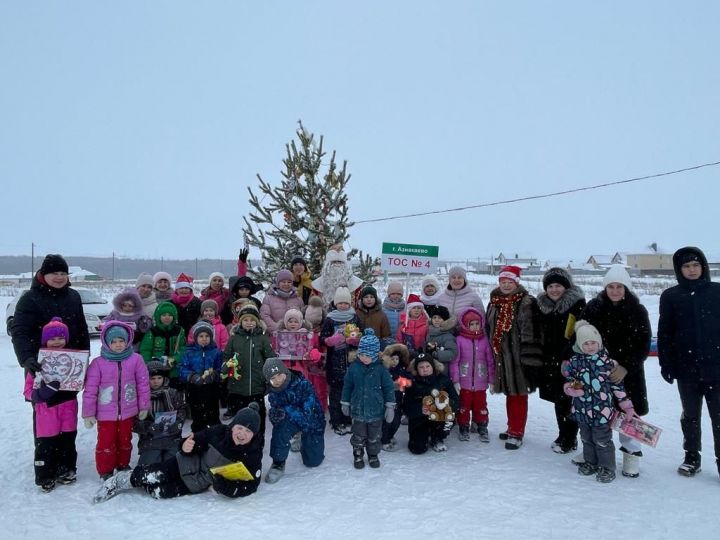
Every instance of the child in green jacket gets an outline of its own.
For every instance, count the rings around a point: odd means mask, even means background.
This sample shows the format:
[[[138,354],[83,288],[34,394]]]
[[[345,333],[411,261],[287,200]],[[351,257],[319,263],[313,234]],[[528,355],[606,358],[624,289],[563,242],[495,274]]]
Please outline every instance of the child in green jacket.
[[[221,372],[228,382],[228,405],[226,415],[233,415],[239,410],[254,402],[259,405],[259,413],[261,418],[260,433],[260,440],[264,442],[266,412],[264,396],[266,389],[266,384],[262,369],[266,359],[277,356],[273,350],[269,339],[260,324],[258,309],[251,305],[245,305],[238,315],[239,323],[233,330],[224,352],[224,362]]]
[[[178,323],[178,314],[175,305],[168,301],[162,301],[156,308],[153,316],[154,325],[145,335],[140,346],[140,352],[146,364],[154,359],[158,359],[165,365],[171,368],[169,375],[171,388],[180,388],[179,375],[177,366],[186,346],[186,339],[184,331]]]

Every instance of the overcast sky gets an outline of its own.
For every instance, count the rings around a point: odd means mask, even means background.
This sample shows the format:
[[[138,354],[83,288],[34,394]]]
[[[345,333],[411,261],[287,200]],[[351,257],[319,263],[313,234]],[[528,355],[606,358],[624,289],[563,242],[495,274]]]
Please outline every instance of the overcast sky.
[[[40,254],[194,257],[234,257],[241,244],[241,217],[249,211],[246,186],[256,186],[256,173],[278,183],[285,144],[293,138],[298,118],[349,162],[351,219],[358,220],[477,204],[598,184],[720,160],[720,3],[659,1],[615,2],[485,2],[391,1],[224,2],[156,1],[114,2],[93,0],[69,2],[1,2],[0,11],[0,176],[2,183],[0,254],[26,254],[34,241]],[[670,251],[689,243],[720,254],[717,224],[720,166],[693,172],[563,197],[353,227],[348,245],[379,255],[382,241],[440,245],[440,258],[477,258],[504,250],[557,258],[642,250],[652,242]]]

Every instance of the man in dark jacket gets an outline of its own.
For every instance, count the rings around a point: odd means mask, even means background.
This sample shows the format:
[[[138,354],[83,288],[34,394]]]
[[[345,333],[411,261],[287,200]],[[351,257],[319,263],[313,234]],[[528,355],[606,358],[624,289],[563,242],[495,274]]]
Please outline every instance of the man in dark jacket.
[[[687,476],[693,476],[700,471],[701,431],[700,423],[703,397],[707,403],[712,425],[716,458],[720,458],[720,375],[720,284],[711,282],[707,260],[702,251],[694,247],[683,247],[673,255],[673,262],[678,285],[663,291],[660,300],[660,313],[658,331],[658,350],[662,376],[670,385],[676,379],[682,406],[681,426],[684,437],[685,460],[678,469],[678,473]],[[720,460],[717,466],[720,473]]]
[[[18,362],[25,369],[34,373],[40,369],[38,354],[41,344],[42,328],[54,317],[60,317],[68,327],[70,339],[66,345],[67,349],[90,350],[90,341],[80,296],[78,292],[70,288],[68,276],[68,264],[61,255],[49,254],[45,258],[40,268],[32,280],[31,288],[18,300],[12,326],[12,341]]]

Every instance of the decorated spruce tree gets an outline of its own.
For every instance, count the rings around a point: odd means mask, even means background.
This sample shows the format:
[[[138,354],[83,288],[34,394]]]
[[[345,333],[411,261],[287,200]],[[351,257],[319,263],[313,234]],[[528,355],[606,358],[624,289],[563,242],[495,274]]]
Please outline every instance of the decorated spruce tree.
[[[347,171],[347,160],[338,169],[335,150],[331,155],[329,161],[323,148],[323,135],[316,140],[315,135],[306,131],[302,123],[298,121],[297,138],[286,145],[287,156],[283,159],[282,179],[278,185],[273,185],[257,175],[259,183],[256,191],[248,187],[252,211],[244,218],[243,232],[246,246],[259,248],[262,256],[261,265],[250,270],[254,277],[266,283],[272,282],[279,269],[289,268],[291,260],[298,255],[306,259],[312,276],[316,277],[320,272],[326,252],[334,246],[341,245],[349,238],[348,230],[354,224],[348,220],[348,201],[346,188],[351,176]],[[348,254],[350,258],[358,256],[359,260],[354,273],[367,282],[373,281],[371,272],[377,261],[353,248]]]

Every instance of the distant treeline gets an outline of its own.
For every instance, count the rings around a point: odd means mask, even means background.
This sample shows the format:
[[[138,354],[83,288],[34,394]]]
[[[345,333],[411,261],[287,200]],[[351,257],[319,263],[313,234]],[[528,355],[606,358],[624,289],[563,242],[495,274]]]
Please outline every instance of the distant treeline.
[[[141,272],[154,273],[161,270],[168,272],[174,278],[181,272],[192,275],[194,278],[205,279],[213,272],[219,271],[228,276],[235,275],[237,271],[237,259],[190,259],[186,260],[166,259],[139,259],[119,258],[105,257],[86,257],[63,254],[70,266],[77,266],[94,273],[105,279],[129,279],[137,277]],[[15,275],[25,272],[31,272],[31,256],[0,256],[0,275]],[[38,270],[45,255],[35,257],[34,264],[34,271]]]

